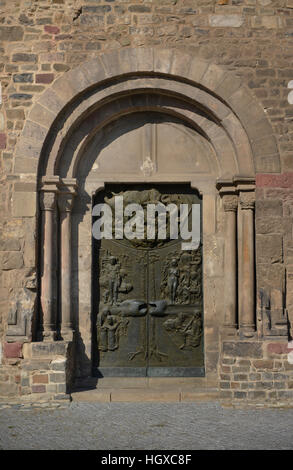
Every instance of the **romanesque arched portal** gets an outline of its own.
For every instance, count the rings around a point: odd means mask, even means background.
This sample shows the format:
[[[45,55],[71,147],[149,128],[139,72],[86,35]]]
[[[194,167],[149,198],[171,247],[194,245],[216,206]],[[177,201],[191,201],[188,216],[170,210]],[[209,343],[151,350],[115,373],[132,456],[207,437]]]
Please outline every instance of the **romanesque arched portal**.
[[[31,111],[16,152],[22,159],[27,151],[28,160],[39,155],[38,173],[36,179],[40,211],[38,222],[42,239],[39,252],[39,304],[36,336],[46,342],[77,341],[77,360],[74,369],[74,375],[89,375],[92,363],[93,304],[92,279],[92,237],[91,233],[93,196],[111,184],[185,184],[197,191],[202,199],[203,293],[205,368],[207,376],[215,374],[220,347],[219,330],[224,325],[225,331],[233,336],[239,330],[241,338],[253,338],[256,332],[255,296],[254,212],[255,173],[279,173],[279,156],[270,126],[263,111],[241,81],[225,70],[213,64],[173,50],[145,49],[141,48],[103,54],[59,78],[40,98]]]

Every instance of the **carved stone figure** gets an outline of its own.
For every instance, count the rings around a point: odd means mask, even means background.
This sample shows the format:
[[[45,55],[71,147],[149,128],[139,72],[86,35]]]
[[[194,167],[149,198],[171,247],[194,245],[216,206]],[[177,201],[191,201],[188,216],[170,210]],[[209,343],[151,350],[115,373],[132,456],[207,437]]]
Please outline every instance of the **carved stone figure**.
[[[119,346],[119,341],[120,335],[126,335],[128,322],[127,320],[115,315],[113,315],[109,309],[105,309],[102,314],[98,315],[97,325],[98,335],[98,346],[99,350],[104,351],[115,351]]]
[[[177,254],[175,253],[172,257],[167,259],[162,268],[161,280],[161,298],[167,298],[171,304],[180,304],[185,305],[197,303],[201,303],[202,292],[201,289],[201,246],[196,250]]]
[[[178,286],[179,270],[177,266],[177,261],[174,257],[171,262],[171,267],[169,268],[168,275],[168,281],[169,297],[169,301],[174,304],[175,302],[177,288]]]
[[[102,258],[101,263],[101,267],[100,286],[102,289],[102,295],[104,304],[116,305],[119,300],[119,293],[126,294],[132,290],[132,285],[127,279],[127,269],[121,267],[121,264],[116,256],[113,256],[107,252]]]
[[[121,278],[119,265],[117,264],[117,260],[115,257],[111,257],[110,260],[110,264],[108,268],[109,282],[109,297],[110,302],[112,305],[117,303],[118,299],[118,295],[119,289],[121,282]]]
[[[180,312],[175,318],[170,318],[165,321],[163,325],[166,330],[173,335],[183,339],[182,343],[178,348],[182,350],[186,349],[188,350],[193,349],[199,346],[201,341],[202,328],[201,315],[199,310],[192,315]]]
[[[186,349],[195,348],[199,346],[201,338],[201,330],[202,326],[200,312],[196,312],[193,318],[184,327],[182,332],[184,336],[184,342],[180,348],[181,349]]]

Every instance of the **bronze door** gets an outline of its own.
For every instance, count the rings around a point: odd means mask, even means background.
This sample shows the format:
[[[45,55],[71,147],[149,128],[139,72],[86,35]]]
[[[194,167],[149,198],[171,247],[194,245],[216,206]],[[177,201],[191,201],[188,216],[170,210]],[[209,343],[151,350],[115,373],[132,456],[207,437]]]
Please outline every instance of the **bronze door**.
[[[203,359],[202,263],[201,243],[197,249],[188,251],[182,250],[182,240],[176,240],[108,240],[104,239],[94,245],[94,257],[93,288],[97,295],[94,299],[94,339],[93,345],[95,361],[94,370],[100,376],[204,376]],[[138,203],[143,201],[143,206],[153,200],[182,202],[187,200],[192,203],[200,204],[200,200],[190,189],[182,185],[180,195],[177,187],[158,186],[149,188],[145,186],[138,189],[121,191],[128,202],[134,199]],[[110,198],[105,197],[108,203]]]

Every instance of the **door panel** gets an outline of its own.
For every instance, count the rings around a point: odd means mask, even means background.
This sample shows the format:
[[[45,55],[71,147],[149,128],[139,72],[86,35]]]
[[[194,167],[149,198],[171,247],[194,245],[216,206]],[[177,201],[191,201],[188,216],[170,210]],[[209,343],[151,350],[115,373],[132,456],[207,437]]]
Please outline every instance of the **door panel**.
[[[202,275],[201,244],[197,250],[183,251],[181,240],[108,240],[102,239],[94,249],[95,266],[93,274],[96,291],[94,306],[96,313],[96,329],[94,347],[96,351],[96,372],[103,376],[200,376],[204,374],[203,363]],[[188,188],[182,187],[153,186],[153,185],[117,192],[117,187],[114,194],[124,195],[127,202],[134,200],[145,208],[148,202],[162,201],[166,203],[175,201],[179,204],[185,202],[200,204],[199,198]],[[105,199],[108,203],[111,199],[106,195]]]

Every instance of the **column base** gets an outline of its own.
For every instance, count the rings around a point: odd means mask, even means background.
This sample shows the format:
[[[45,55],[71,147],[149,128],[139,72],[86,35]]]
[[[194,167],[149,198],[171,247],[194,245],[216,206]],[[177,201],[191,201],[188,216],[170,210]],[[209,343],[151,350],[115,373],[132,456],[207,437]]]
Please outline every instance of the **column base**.
[[[256,333],[255,326],[253,325],[240,325],[239,332],[240,338],[251,338],[255,337]]]
[[[41,334],[43,341],[46,342],[56,341],[57,339],[57,333],[56,331],[48,330],[44,330]]]
[[[68,328],[65,328],[61,329],[61,336],[64,341],[73,341],[74,331],[72,328],[66,327]]]

